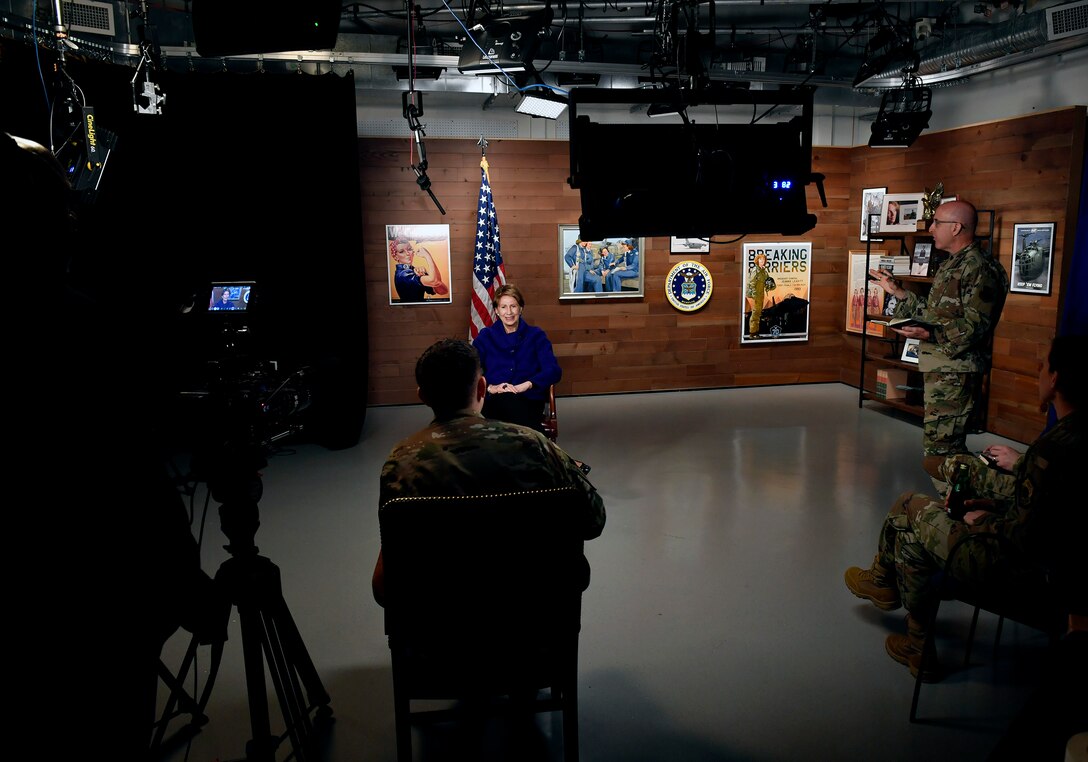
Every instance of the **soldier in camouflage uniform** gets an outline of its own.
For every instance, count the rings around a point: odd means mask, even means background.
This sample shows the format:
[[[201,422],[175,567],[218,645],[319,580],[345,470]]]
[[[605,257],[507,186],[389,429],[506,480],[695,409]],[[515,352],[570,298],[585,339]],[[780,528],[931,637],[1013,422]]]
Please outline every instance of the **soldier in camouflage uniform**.
[[[844,575],[849,591],[886,611],[906,606],[908,635],[889,634],[886,641],[886,652],[916,675],[921,667],[922,648],[937,596],[934,575],[944,568],[950,549],[967,533],[997,533],[1009,541],[1000,545],[989,542],[972,543],[956,554],[953,573],[957,580],[984,583],[1000,551],[1003,562],[1013,569],[1044,569],[1074,613],[1088,611],[1085,595],[1088,590],[1083,552],[1078,546],[1088,528],[1079,477],[1086,455],[1083,414],[1078,411],[1088,389],[1088,376],[1083,358],[1088,350],[1088,336],[1069,336],[1056,339],[1039,373],[1039,396],[1042,407],[1052,404],[1059,420],[1020,457],[1008,447],[997,463],[1009,472],[987,468],[974,456],[972,490],[963,521],[953,520],[946,511],[946,503],[923,494],[905,493],[899,497],[886,517],[878,540],[878,551],[870,568],[851,567]],[[943,467],[949,473],[967,456],[952,456]],[[938,679],[937,673],[927,668],[922,680]]]
[[[910,326],[896,330],[903,336],[919,339],[919,368],[924,378],[924,417],[923,422],[924,468],[937,483],[940,479],[940,466],[950,454],[966,452],[966,433],[973,409],[981,391],[983,376],[990,366],[992,334],[1000,315],[1008,288],[1008,278],[1001,264],[991,256],[982,252],[975,238],[977,212],[971,204],[959,200],[938,206],[930,230],[936,248],[953,253],[940,265],[926,298],[904,288],[885,270],[870,271],[886,292],[897,298],[894,317],[912,317],[929,327]],[[936,486],[943,491],[943,483]]]
[[[605,510],[602,498],[573,459],[541,433],[525,426],[484,418],[481,413],[488,383],[482,374],[477,351],[467,341],[448,339],[435,343],[422,354],[415,368],[420,397],[434,412],[435,417],[428,427],[401,441],[390,454],[380,476],[380,506],[397,497],[490,494],[536,489],[573,486],[581,490],[583,518],[582,540],[599,537],[605,523]],[[382,559],[379,553],[373,580],[374,596],[379,603],[383,601]],[[510,510],[517,511],[516,500],[512,499]]]

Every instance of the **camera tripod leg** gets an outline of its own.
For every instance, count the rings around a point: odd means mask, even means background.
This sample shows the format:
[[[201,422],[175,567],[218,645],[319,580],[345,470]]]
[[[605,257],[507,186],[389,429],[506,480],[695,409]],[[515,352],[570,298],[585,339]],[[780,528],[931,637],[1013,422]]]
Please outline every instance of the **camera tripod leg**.
[[[320,722],[331,719],[330,698],[321,681],[283,598],[278,569],[269,559],[254,555],[227,559],[215,578],[225,584],[238,611],[242,637],[252,736],[247,746],[247,760],[254,762],[274,762],[276,749],[284,738],[289,738],[294,752],[293,759],[305,762],[315,732],[311,714]],[[278,699],[286,730],[284,736],[274,736],[271,731],[265,679],[266,664]]]

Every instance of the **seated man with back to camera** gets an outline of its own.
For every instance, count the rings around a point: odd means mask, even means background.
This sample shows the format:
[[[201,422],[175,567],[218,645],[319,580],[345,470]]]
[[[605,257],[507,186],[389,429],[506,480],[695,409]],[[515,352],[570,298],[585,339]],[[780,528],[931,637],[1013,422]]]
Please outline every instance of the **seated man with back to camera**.
[[[1088,528],[1078,474],[1086,458],[1083,417],[1080,411],[1088,385],[1084,357],[1088,350],[1088,336],[1073,335],[1056,338],[1040,368],[1038,386],[1040,409],[1053,406],[1058,422],[1038,438],[1022,456],[1006,446],[992,446],[986,450],[994,459],[994,470],[972,462],[974,472],[962,518],[955,518],[947,512],[948,499],[940,501],[923,494],[905,493],[896,500],[881,529],[877,553],[870,568],[852,567],[845,572],[846,587],[856,596],[870,601],[881,610],[907,609],[907,635],[891,634],[886,639],[886,652],[918,677],[926,631],[939,592],[934,578],[945,565],[952,547],[966,534],[991,533],[1003,536],[1008,543],[976,542],[957,552],[952,572],[958,580],[986,584],[989,571],[999,559],[1018,570],[1045,569],[1052,586],[1074,615],[1088,613],[1085,595],[1088,588],[1081,544]],[[954,455],[941,467],[948,481],[960,463],[978,459],[974,456]],[[922,681],[937,681],[940,673],[926,669]]]
[[[380,485],[380,506],[397,497],[481,495],[570,486],[578,489],[583,517],[582,540],[598,538],[606,522],[603,500],[572,458],[540,433],[526,427],[485,418],[481,414],[487,386],[476,350],[466,340],[444,339],[427,348],[416,363],[416,377],[420,399],[434,411],[434,420],[425,428],[400,442],[392,451],[383,468]],[[384,579],[382,555],[379,551],[372,582],[375,601],[384,606]],[[510,511],[517,511],[516,498],[511,498]],[[588,563],[583,584],[588,586]]]

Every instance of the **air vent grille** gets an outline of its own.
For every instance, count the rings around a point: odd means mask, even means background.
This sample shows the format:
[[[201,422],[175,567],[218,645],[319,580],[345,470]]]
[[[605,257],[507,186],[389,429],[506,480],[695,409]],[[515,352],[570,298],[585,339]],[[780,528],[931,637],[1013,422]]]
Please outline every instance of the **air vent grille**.
[[[110,3],[96,2],[89,0],[80,0],[76,2],[63,1],[62,10],[64,22],[70,31],[75,32],[98,34],[113,36],[115,32],[113,13],[113,7]]]
[[[1051,7],[1046,9],[1047,33],[1047,40],[1055,40],[1074,36],[1088,32],[1088,0],[1079,0],[1079,1]]]

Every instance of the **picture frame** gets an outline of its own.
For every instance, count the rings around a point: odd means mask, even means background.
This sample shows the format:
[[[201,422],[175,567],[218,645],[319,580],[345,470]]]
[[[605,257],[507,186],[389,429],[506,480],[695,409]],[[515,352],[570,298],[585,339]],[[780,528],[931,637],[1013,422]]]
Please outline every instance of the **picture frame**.
[[[1010,292],[1038,295],[1050,295],[1052,286],[1053,250],[1056,223],[1018,223],[1014,225],[1012,266],[1010,270]]]
[[[705,254],[710,252],[710,241],[705,239],[697,238],[670,237],[670,254],[681,254],[685,255],[696,254]]]
[[[813,249],[811,242],[774,241],[759,243],[747,243],[743,244],[742,278],[740,300],[741,345],[788,341],[807,341],[809,336],[810,296]]]
[[[908,233],[917,231],[923,212],[923,193],[900,193],[898,194],[885,194],[882,201],[880,228],[880,233]]]
[[[559,224],[558,229],[558,294],[560,300],[644,298],[644,274],[642,266],[642,254],[645,250],[645,239],[634,236],[619,236],[590,241],[581,241],[577,224]],[[606,267],[601,264],[606,258]]]
[[[887,187],[874,187],[872,188],[864,188],[862,192],[860,238],[863,243],[871,240],[875,242],[882,241],[882,239],[871,236],[872,227],[869,215],[877,215],[879,220],[883,207],[883,197],[887,191]]]
[[[918,277],[930,277],[930,264],[932,260],[933,247],[933,243],[932,239],[919,240],[916,239],[911,258],[911,264],[910,275]]]
[[[881,243],[885,240],[881,237],[877,237],[879,234],[881,214],[878,212],[869,215],[869,242],[876,243]]]
[[[385,249],[387,257],[389,304],[398,306],[428,304],[452,304],[452,286],[450,228],[448,224],[386,225]]]
[[[865,317],[880,314],[882,309],[884,291],[876,281],[869,280],[866,264],[866,251],[850,251],[848,255],[847,308],[845,326],[847,332],[861,334],[863,324],[869,336],[883,337],[884,329],[880,323],[871,322],[865,323]],[[876,257],[883,255],[884,251],[872,251],[868,254],[874,263]]]
[[[920,340],[912,338],[905,339],[900,360],[905,363],[915,364],[919,364],[918,352],[919,350]]]

